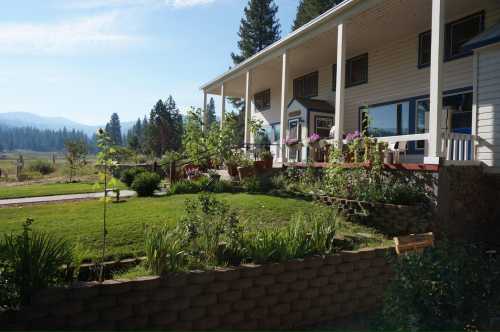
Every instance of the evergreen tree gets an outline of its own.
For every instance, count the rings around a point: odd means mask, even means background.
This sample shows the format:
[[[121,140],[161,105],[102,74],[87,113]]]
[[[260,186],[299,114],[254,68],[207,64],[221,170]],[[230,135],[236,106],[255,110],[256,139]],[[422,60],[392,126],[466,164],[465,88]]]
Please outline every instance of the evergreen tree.
[[[155,156],[160,157],[167,151],[175,150],[176,151],[181,147],[182,125],[182,118],[174,100],[170,95],[164,103],[161,99],[158,101],[150,112],[149,124],[147,127],[147,150],[152,152]]]
[[[231,54],[234,63],[238,64],[280,39],[280,24],[277,17],[278,7],[273,0],[250,0],[244,10],[245,17],[241,19],[240,27],[238,35],[240,39],[238,43],[240,54]]]
[[[342,2],[344,0],[300,0],[297,10],[296,17],[292,29],[295,30],[299,28],[318,16],[329,10],[329,9]]]
[[[210,100],[207,106],[207,111],[208,115],[207,119],[208,123],[207,124],[207,128],[209,128],[218,121],[216,119],[215,107],[215,103],[213,98],[210,98]]]
[[[277,17],[278,7],[273,0],[250,0],[244,10],[244,16],[241,20],[238,35],[240,39],[238,43],[239,54],[232,53],[231,56],[234,63],[236,65],[242,62],[280,39],[280,24]],[[238,98],[230,98],[231,103],[239,111],[238,124],[238,128],[244,128],[244,121],[245,105],[244,101]],[[243,143],[243,137],[240,142]]]
[[[111,139],[113,145],[117,145],[121,146],[122,145],[122,141],[121,126],[119,117],[117,113],[113,113],[111,116],[110,123],[109,121],[106,125],[105,130],[108,135]]]

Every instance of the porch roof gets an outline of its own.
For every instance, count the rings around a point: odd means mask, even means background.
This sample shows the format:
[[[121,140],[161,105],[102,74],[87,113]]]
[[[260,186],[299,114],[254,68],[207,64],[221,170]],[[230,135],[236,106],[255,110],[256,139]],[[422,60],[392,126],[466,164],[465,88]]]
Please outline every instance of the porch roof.
[[[268,55],[291,46],[293,42],[313,31],[327,22],[332,18],[346,12],[354,6],[355,4],[363,2],[369,2],[366,0],[345,0],[345,1],[335,6],[329,10],[288,35],[267,47],[223,74],[205,84],[200,87],[202,91],[214,85],[220,84],[222,82],[227,79],[231,79],[234,75],[252,66],[257,64],[265,58]]]

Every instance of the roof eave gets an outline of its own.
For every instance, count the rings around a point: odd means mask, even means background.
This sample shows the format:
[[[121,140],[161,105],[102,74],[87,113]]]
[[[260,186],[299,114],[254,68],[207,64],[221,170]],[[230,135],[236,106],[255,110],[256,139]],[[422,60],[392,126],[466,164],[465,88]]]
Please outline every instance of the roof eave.
[[[219,84],[229,77],[233,76],[236,73],[245,69],[264,56],[273,52],[282,47],[286,47],[291,42],[301,37],[308,32],[313,30],[318,26],[325,22],[329,19],[351,8],[355,4],[362,0],[345,0],[345,1],[334,7],[306,24],[300,28],[292,32],[288,35],[267,47],[223,74],[217,77],[211,81],[201,86],[199,90],[205,90],[214,85]]]

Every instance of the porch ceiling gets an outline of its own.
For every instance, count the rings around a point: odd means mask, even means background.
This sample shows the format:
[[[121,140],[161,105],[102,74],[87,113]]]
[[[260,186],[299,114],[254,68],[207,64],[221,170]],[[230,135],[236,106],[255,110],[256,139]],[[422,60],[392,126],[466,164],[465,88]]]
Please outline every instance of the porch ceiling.
[[[432,0],[386,0],[373,7],[351,18],[345,22],[347,34],[347,58],[375,50],[381,46],[409,36],[416,35],[431,28],[431,12]],[[288,50],[290,77],[294,78],[336,62],[336,51],[337,30],[336,26],[307,40]],[[281,84],[281,57],[276,57],[257,65],[252,70],[252,90],[255,92]],[[497,5],[497,0],[447,0],[446,20],[450,21],[463,17],[464,13],[473,13],[482,9]],[[224,82],[227,96],[243,97],[245,93],[245,72],[232,79]],[[220,83],[208,87],[207,92],[213,94],[220,94]],[[416,37],[414,42],[418,42]]]

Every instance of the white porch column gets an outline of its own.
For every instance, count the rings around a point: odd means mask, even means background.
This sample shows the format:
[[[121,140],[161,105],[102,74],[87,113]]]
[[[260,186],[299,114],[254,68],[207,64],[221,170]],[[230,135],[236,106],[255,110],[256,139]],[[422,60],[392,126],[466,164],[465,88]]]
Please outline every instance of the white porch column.
[[[247,71],[246,74],[246,79],[245,100],[245,125],[244,140],[244,144],[246,145],[250,143],[250,134],[249,121],[251,114],[251,82],[252,78],[251,71]]]
[[[340,23],[337,28],[338,29],[337,48],[337,57],[336,88],[335,95],[336,93],[335,102],[335,134],[334,139],[336,147],[340,149],[342,148],[344,128],[344,105],[346,66],[346,35],[344,23]]]
[[[288,64],[288,56],[286,50],[282,55],[282,73],[281,82],[280,117],[280,148],[281,160],[284,164],[287,160],[286,149],[286,145],[287,119],[287,111],[286,96],[288,88],[288,75],[289,71]]]
[[[207,91],[205,90],[203,90],[204,97],[203,102],[203,124],[202,128],[204,132],[208,131],[207,125],[206,125],[208,122],[208,115],[207,110],[208,112],[207,103]]]
[[[223,124],[225,120],[226,99],[224,87],[224,83],[222,83],[221,86],[221,129],[223,125]]]
[[[441,156],[441,130],[442,126],[441,121],[441,117],[443,102],[443,72],[444,50],[445,20],[445,0],[432,0],[432,26],[431,57],[430,80],[430,103],[429,126],[429,137],[430,137],[428,153],[423,162],[433,164],[439,164],[439,160]]]

